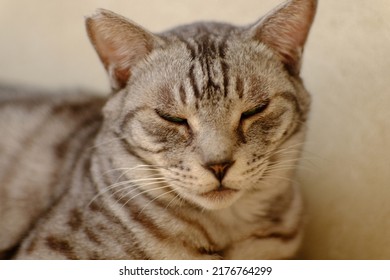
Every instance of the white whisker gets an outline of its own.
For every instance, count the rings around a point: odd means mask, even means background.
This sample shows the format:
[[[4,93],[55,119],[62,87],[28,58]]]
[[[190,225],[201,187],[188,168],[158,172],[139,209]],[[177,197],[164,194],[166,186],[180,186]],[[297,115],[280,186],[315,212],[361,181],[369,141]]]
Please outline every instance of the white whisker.
[[[166,209],[168,209],[172,202],[178,198],[179,198],[180,201],[181,199],[181,198],[178,192],[175,197],[171,200],[165,208]]]
[[[143,207],[139,213],[140,214],[152,203],[161,197],[165,195],[169,194],[173,192],[175,192],[175,190],[173,189],[167,192],[163,192],[165,193],[159,195],[150,201]],[[164,186],[168,188],[170,186]]]
[[[153,191],[162,189],[167,188],[167,186],[163,186],[161,187],[150,189],[145,190],[130,198],[122,205],[120,209],[121,209],[125,206],[131,201],[137,197],[143,194]],[[129,193],[126,194],[126,195],[127,196]]]
[[[172,181],[174,180],[168,178],[162,177],[157,177],[155,178],[146,178],[134,180],[130,180],[124,181],[117,183],[112,184],[106,187],[103,191],[99,191],[91,200],[88,204],[88,206],[95,200],[100,196],[101,196],[114,189],[120,187],[117,191],[113,192],[110,196],[112,196],[119,192],[131,187],[142,187],[154,184],[163,183],[167,183],[167,181]],[[146,184],[142,184],[140,185],[141,182],[149,182]]]

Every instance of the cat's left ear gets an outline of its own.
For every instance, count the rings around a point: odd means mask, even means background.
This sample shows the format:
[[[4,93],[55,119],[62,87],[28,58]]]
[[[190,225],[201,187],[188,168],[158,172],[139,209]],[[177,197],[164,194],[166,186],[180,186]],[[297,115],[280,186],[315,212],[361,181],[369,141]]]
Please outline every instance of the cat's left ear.
[[[100,58],[110,78],[111,87],[115,90],[119,90],[125,87],[131,75],[132,68],[143,59],[156,47],[162,44],[162,39],[154,35],[143,28],[123,17],[110,11],[102,9],[98,9],[94,15],[86,18],[86,24],[88,35]]]
[[[302,54],[304,45],[306,41],[316,10],[317,0],[290,0],[277,7],[249,28],[249,33],[251,37],[265,44],[275,51],[278,54],[288,70],[294,75],[299,74]]]

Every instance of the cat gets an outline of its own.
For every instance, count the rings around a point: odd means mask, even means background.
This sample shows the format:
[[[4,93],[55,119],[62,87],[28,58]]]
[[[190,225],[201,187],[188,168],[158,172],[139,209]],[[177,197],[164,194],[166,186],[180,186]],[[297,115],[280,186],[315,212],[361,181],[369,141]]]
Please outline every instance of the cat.
[[[0,248],[1,258],[24,259],[287,259],[296,257],[302,238],[302,201],[298,186],[292,181],[305,135],[305,125],[310,105],[310,97],[300,77],[302,51],[318,5],[316,0],[290,0],[280,5],[252,25],[242,26],[212,22],[200,22],[178,27],[160,34],[154,34],[125,18],[102,8],[86,19],[87,33],[109,76],[112,92],[108,97],[79,92],[52,95],[33,90],[1,86],[0,91]]]

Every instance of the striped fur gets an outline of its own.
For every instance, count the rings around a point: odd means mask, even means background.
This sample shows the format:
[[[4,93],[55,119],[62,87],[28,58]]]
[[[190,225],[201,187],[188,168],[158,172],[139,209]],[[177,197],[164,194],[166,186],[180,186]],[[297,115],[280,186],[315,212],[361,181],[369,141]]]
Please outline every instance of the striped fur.
[[[3,258],[32,259],[282,259],[294,257],[298,249],[302,235],[302,208],[299,190],[292,180],[304,139],[306,121],[310,100],[299,76],[300,57],[314,14],[316,2],[311,0],[291,0],[280,6],[253,25],[241,27],[218,23],[197,23],[181,27],[156,35],[112,12],[101,10],[87,20],[88,34],[108,73],[114,93],[106,98],[81,93],[52,96],[25,91],[21,94],[11,88],[0,88],[0,168],[0,251]]]

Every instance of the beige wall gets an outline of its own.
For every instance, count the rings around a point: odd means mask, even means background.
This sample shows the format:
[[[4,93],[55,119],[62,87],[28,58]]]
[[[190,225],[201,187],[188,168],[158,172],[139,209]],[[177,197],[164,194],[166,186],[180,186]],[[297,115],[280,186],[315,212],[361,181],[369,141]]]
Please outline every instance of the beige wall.
[[[306,48],[303,76],[307,86],[313,96],[313,102],[308,139],[298,179],[302,184],[307,206],[307,231],[303,254],[305,258],[324,259],[390,259],[390,4],[388,0],[320,0],[316,21]],[[241,24],[253,22],[263,13],[281,1],[273,0],[190,0],[180,0],[160,1],[156,0],[76,1],[51,0],[29,1],[0,0],[0,81],[56,88],[85,87],[105,92],[109,89],[106,76],[85,35],[83,17],[91,13],[98,7],[107,8],[130,18],[153,31],[160,31],[180,23],[203,19],[223,20]]]

